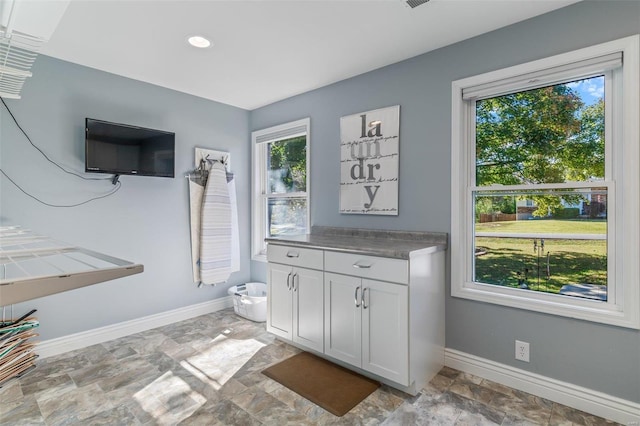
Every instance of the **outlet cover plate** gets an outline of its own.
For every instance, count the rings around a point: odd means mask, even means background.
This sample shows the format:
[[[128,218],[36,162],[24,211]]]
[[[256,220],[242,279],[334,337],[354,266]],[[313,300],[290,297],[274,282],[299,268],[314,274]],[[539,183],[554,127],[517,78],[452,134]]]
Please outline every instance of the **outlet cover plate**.
[[[517,340],[515,342],[515,359],[526,362],[530,362],[530,346],[528,342],[525,342]]]

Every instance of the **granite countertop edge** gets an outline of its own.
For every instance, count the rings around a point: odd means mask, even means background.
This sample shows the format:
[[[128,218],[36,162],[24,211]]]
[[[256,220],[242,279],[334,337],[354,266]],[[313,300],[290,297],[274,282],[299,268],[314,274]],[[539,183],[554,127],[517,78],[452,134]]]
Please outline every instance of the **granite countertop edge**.
[[[304,248],[318,249],[355,254],[368,255],[402,259],[409,259],[411,255],[432,253],[447,250],[447,233],[441,233],[397,231],[388,231],[368,230],[353,228],[340,228],[314,227],[311,234],[265,238],[266,243],[293,246]]]

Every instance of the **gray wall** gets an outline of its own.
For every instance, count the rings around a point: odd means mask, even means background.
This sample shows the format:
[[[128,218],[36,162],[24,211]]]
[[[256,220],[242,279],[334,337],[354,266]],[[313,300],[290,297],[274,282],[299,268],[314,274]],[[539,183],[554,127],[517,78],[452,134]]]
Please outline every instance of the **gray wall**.
[[[52,208],[40,204],[22,194],[4,178],[0,178],[1,206],[0,215],[2,224],[20,224],[37,232],[80,246],[143,264],[145,273],[15,305],[14,312],[20,313],[32,308],[38,308],[41,339],[45,340],[215,299],[225,295],[229,285],[197,289],[191,275],[188,186],[184,173],[193,168],[195,146],[229,151],[236,178],[239,212],[242,272],[232,275],[231,283],[247,282],[249,275],[249,216],[250,160],[247,111],[40,55],[23,90],[22,99],[6,101],[19,122],[35,143],[57,162],[77,171],[84,171],[84,118],[88,117],[176,132],[176,175],[175,179],[134,176],[121,176],[122,187],[115,195],[76,208]],[[69,204],[111,191],[112,185],[107,181],[85,181],[63,173],[35,151],[18,131],[4,107],[0,105],[0,161],[3,169],[29,192],[50,203]]]
[[[307,116],[311,117],[311,221],[316,225],[450,232],[450,173],[451,81],[458,79],[634,34],[640,30],[640,2],[587,1],[353,78],[252,111],[250,127],[255,130]],[[447,347],[634,401],[640,403],[640,334],[636,331],[449,297],[446,301],[446,343]],[[397,104],[401,105],[399,217],[339,215],[339,117],[346,115]],[[531,363],[527,364],[514,360],[514,339],[531,343]],[[252,262],[252,279],[264,280],[266,267],[263,263]]]

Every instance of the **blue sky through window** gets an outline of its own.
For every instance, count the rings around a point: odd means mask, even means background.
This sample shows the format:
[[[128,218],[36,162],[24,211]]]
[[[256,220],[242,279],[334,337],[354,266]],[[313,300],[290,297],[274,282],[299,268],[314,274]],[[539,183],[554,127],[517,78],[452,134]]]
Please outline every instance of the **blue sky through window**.
[[[575,81],[567,84],[567,86],[577,92],[586,106],[594,104],[604,97],[604,76],[599,76],[586,79]]]

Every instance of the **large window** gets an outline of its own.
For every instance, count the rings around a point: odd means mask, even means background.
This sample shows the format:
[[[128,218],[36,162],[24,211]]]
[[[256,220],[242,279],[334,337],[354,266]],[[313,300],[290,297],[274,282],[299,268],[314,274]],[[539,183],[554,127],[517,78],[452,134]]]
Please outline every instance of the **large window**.
[[[252,213],[253,217],[252,238],[252,252],[254,260],[266,261],[266,251],[265,238],[278,236],[306,234],[309,224],[309,139],[309,118],[257,131],[252,133],[253,153],[253,198]]]
[[[452,292],[454,296],[636,328],[640,328],[640,289],[638,267],[640,209],[638,107],[638,36],[624,39],[454,82],[452,100]]]

